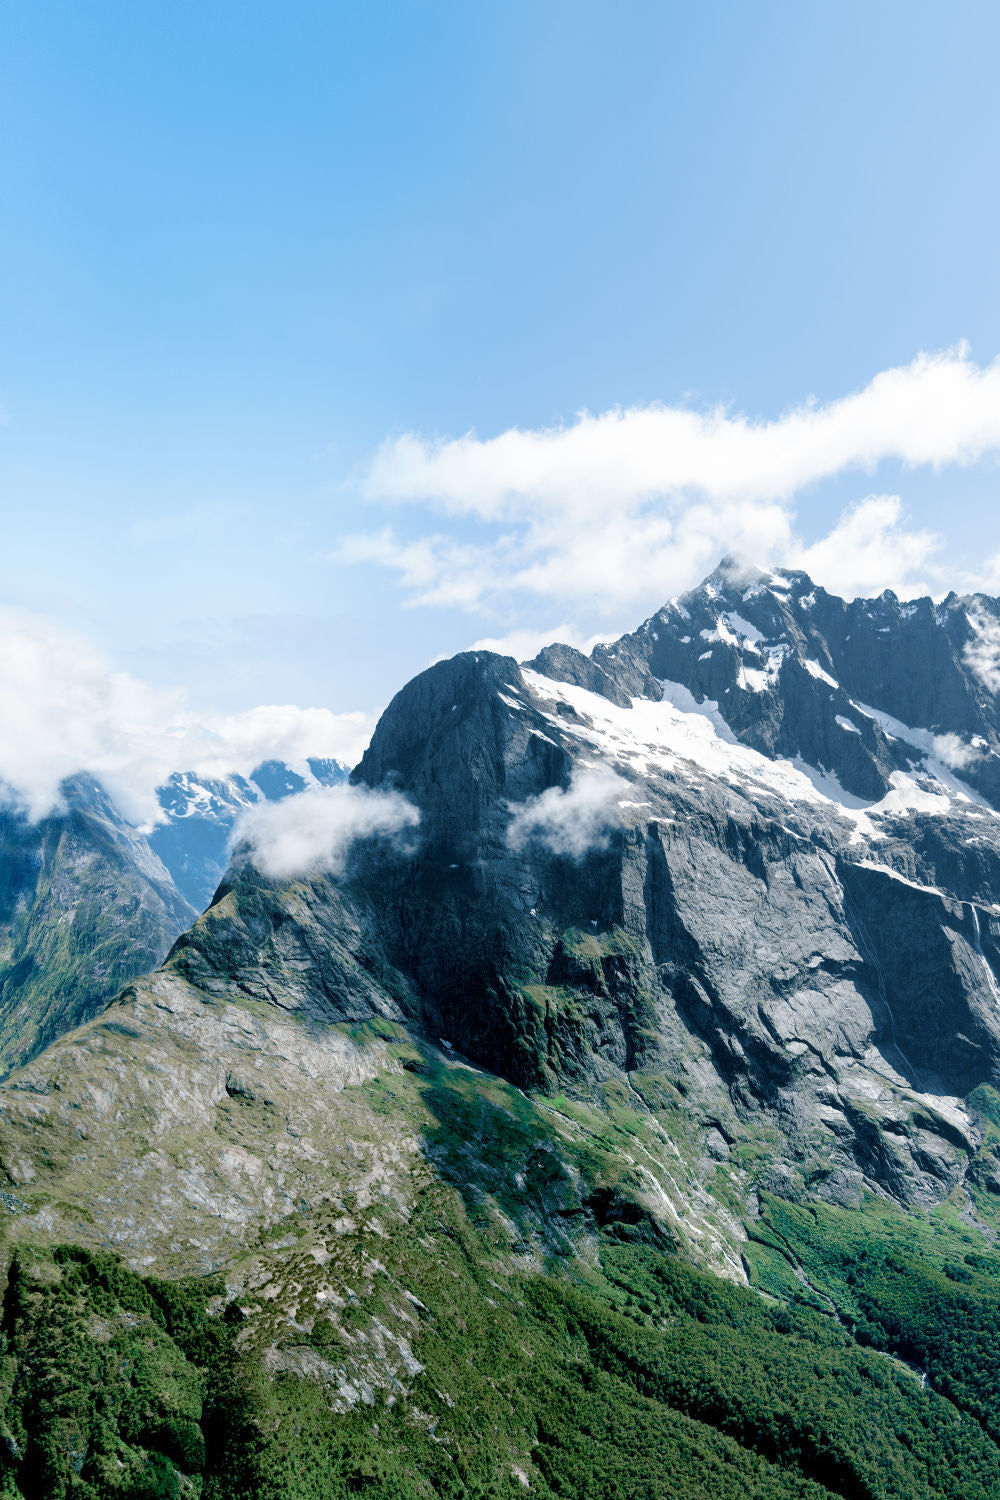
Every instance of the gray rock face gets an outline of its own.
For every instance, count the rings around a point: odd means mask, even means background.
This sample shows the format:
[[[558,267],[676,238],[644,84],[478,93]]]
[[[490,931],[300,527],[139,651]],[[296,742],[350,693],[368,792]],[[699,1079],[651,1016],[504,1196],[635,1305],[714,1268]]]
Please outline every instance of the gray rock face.
[[[977,1130],[962,1101],[979,1083],[1000,1083],[999,824],[992,803],[1000,756],[988,647],[998,604],[985,598],[902,605],[891,595],[846,605],[798,574],[741,576],[727,563],[698,590],[668,606],[633,635],[584,657],[564,646],[548,648],[524,672],[508,659],[470,654],[432,668],[409,684],[388,708],[354,779],[402,789],[422,810],[422,835],[416,854],[404,860],[359,849],[350,874],[379,910],[387,960],[412,982],[422,1023],[475,1061],[528,1086],[576,1086],[639,1069],[661,1069],[705,1123],[718,1118],[735,1136],[766,1121],[799,1183],[842,1200],[845,1182],[868,1183],[908,1201],[935,1198],[958,1179]],[[590,817],[581,787],[600,765],[622,778],[586,848],[567,852],[560,821]],[[536,815],[530,839],[510,839],[520,814],[530,807],[553,814],[553,831]]]
[[[592,1090],[652,1074],[685,1100],[709,1162],[731,1146],[767,1139],[767,1170],[790,1190],[848,1202],[867,1186],[909,1202],[934,1201],[960,1180],[980,1136],[966,1099],[981,1083],[1000,1085],[1000,824],[990,801],[996,709],[982,655],[970,665],[968,641],[981,641],[991,601],[901,606],[889,597],[847,605],[816,590],[802,574],[738,580],[722,571],[634,634],[588,657],[554,646],[523,670],[510,658],[470,652],[421,673],[388,705],[354,781],[404,792],[422,813],[418,839],[407,852],[377,839],[356,845],[344,876],[277,888],[237,863],[207,917],[177,946],[171,965],[200,989],[299,1009],[314,1021],[397,1017],[523,1088]],[[939,678],[919,669],[925,653],[940,666]]]
[[[223,884],[203,920],[182,936],[172,949],[170,968],[205,993],[230,1000],[248,999],[273,1006],[314,1025],[370,1020],[378,1016],[399,1018],[414,1006],[409,982],[387,962],[378,937],[378,914],[365,892],[328,880],[274,889],[246,864],[231,884]]]

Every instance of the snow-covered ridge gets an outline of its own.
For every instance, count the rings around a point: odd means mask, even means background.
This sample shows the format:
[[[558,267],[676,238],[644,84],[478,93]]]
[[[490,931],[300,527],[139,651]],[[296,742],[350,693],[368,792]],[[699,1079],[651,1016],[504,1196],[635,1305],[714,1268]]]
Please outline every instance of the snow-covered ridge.
[[[238,808],[249,807],[262,798],[259,790],[241,777],[219,777],[207,781],[199,779],[195,773],[175,773],[167,785],[158,789],[161,806],[170,820],[193,817],[212,817],[217,811],[221,803]]]
[[[237,775],[207,777],[188,772],[176,772],[158,792],[162,816],[150,835],[150,843],[181,891],[196,909],[205,908],[226,869],[237,820],[252,808],[347,780],[348,768],[335,760],[315,758],[291,763],[275,760],[261,762],[248,777]]]
[[[883,835],[876,822],[881,817],[917,812],[927,815],[943,815],[977,806],[996,816],[988,804],[933,756],[911,773],[896,771],[889,776],[890,790],[880,800],[866,801],[847,792],[832,772],[797,759],[771,758],[737,740],[712,699],[699,702],[684,685],[663,681],[661,701],[635,697],[627,709],[584,688],[551,679],[529,668],[523,668],[523,678],[545,717],[562,735],[572,735],[607,761],[645,778],[661,775],[694,782],[707,775],[740,787],[750,797],[770,794],[789,802],[822,806],[854,823],[856,836],[878,841]],[[544,705],[561,703],[574,710],[576,721],[546,710]]]
[[[292,764],[281,762],[265,762],[246,777],[235,775],[206,778],[190,772],[176,772],[157,792],[165,816],[164,821],[175,821],[182,818],[210,818],[225,817],[262,801],[327,784],[347,777],[349,768],[334,761],[304,761]]]
[[[769,791],[787,801],[825,804],[856,817],[860,808],[848,806],[853,800],[828,778],[824,781],[819,772],[781,759],[771,760],[759,752],[738,742],[719,712],[718,704],[708,700],[700,703],[680,684],[663,682],[663,700],[633,699],[630,708],[621,708],[589,690],[549,679],[530,669],[522,669],[526,683],[538,700],[566,704],[585,722],[573,722],[554,712],[544,715],[561,733],[574,735],[606,759],[645,777],[664,774],[695,782],[705,774],[744,786],[752,796],[754,789]]]
[[[925,729],[908,726],[891,715],[866,704],[852,701],[852,706],[869,718],[877,722],[889,738],[902,741],[921,752],[920,767],[959,800],[967,801],[991,809],[990,804],[954,773],[954,768],[962,768],[979,759],[986,749],[986,742],[976,735],[967,743],[955,734],[937,734]]]

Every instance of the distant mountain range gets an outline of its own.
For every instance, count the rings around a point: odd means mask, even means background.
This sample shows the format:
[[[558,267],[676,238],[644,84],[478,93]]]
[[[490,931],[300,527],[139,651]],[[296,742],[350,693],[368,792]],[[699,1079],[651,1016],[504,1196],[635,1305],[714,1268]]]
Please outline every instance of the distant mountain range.
[[[277,760],[264,761],[248,777],[200,778],[189,772],[176,772],[157,793],[166,820],[156,826],[150,837],[149,844],[165,865],[180,893],[200,912],[209,904],[228,864],[234,825],[241,812],[262,801],[278,801],[309,786],[338,784],[347,780],[350,768],[334,759],[312,758],[298,771]]]

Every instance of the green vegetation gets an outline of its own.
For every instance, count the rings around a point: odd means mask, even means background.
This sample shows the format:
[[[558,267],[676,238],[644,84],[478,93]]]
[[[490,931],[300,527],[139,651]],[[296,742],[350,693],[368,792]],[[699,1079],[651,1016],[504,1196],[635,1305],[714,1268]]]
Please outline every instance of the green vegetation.
[[[3,1312],[2,1369],[4,1443],[0,1456],[6,1494],[41,1500],[71,1494],[83,1497],[126,1496],[131,1500],[195,1493],[193,1479],[182,1486],[180,1475],[201,1476],[206,1468],[206,1428],[212,1420],[205,1400],[213,1367],[228,1342],[226,1324],[205,1314],[206,1295],[220,1288],[190,1288],[141,1280],[109,1255],[58,1246],[51,1257],[19,1256],[11,1261]]]
[[[730,1248],[723,1211],[685,1175],[698,1149],[697,1131],[673,1082],[651,1069],[595,1086],[587,1100],[557,1093],[539,1097],[421,1047],[398,1024],[378,1019],[342,1028],[379,1049],[380,1071],[340,1086],[327,1113],[291,1115],[281,1091],[247,1065],[232,1069],[206,1128],[170,1150],[273,1152],[291,1166],[285,1211],[233,1247],[225,1280],[145,1278],[93,1246],[46,1246],[44,1222],[30,1241],[17,1204],[8,1223],[16,1236],[0,1321],[0,1495],[12,1500],[342,1500],[361,1493],[373,1500],[486,1500],[530,1494],[555,1500],[987,1500],[1000,1494],[1000,1257],[962,1203],[919,1214],[873,1199],[856,1211],[768,1198],[743,1251],[753,1287],[731,1284],[691,1265],[691,1246]],[[162,1265],[189,1264],[203,1221],[176,1217]],[[21,1188],[34,1214],[48,1205],[49,1178]],[[764,1131],[749,1144],[744,1172],[769,1153]],[[317,1176],[293,1176],[298,1160],[321,1161]],[[104,1172],[106,1159],[88,1147],[87,1172]],[[153,1171],[142,1191],[162,1192],[163,1175]],[[136,1197],[130,1211],[144,1214],[156,1200]]]
[[[979,1230],[963,1225],[947,1204],[927,1216],[907,1214],[894,1205],[871,1201],[861,1213],[820,1205],[802,1207],[771,1198],[748,1257],[760,1286],[798,1302],[834,1309],[858,1342],[917,1366],[930,1387],[976,1419],[995,1442],[1000,1435],[1000,1256]]]
[[[217,1281],[168,1283],[130,1273],[114,1256],[67,1247],[15,1256],[4,1301],[0,1366],[0,1495],[43,1500],[202,1496],[202,1500],[330,1500],[362,1493],[374,1500],[520,1496],[524,1479],[541,1499],[648,1500],[667,1495],[679,1500],[932,1500],[986,1500],[1000,1493],[1000,1452],[993,1432],[1000,1329],[996,1311],[996,1257],[979,1251],[948,1218],[928,1219],[904,1256],[907,1216],[876,1206],[865,1212],[803,1209],[772,1199],[761,1231],[763,1247],[785,1246],[814,1290],[794,1276],[802,1297],[779,1304],[718,1279],[647,1242],[643,1224],[618,1223],[603,1231],[590,1264],[563,1261],[562,1273],[500,1265],[496,1237],[475,1225],[456,1193],[437,1182],[421,1192],[406,1228],[383,1237],[369,1283],[349,1298],[335,1261],[323,1270],[344,1315],[306,1319],[294,1329],[297,1370],[288,1361],[266,1373],[261,1353],[279,1337],[265,1289],[232,1300]],[[397,1349],[401,1299],[406,1298],[408,1371],[366,1390],[354,1356],[382,1336]],[[882,1350],[927,1359],[931,1382]],[[842,1321],[807,1304],[830,1297],[851,1311]],[[314,1262],[306,1247],[290,1267],[301,1281]]]

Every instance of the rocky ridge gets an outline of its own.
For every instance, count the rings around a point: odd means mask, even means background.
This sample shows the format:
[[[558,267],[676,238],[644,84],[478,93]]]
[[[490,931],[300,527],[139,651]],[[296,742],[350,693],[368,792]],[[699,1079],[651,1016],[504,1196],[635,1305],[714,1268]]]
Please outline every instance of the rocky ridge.
[[[261,879],[243,852],[206,915],[180,939],[164,972],[216,999],[299,1013],[314,1027],[387,1019],[521,1088],[582,1095],[651,1075],[698,1121],[698,1146],[688,1165],[705,1180],[749,1140],[769,1135],[769,1184],[847,1204],[871,1189],[907,1203],[932,1202],[960,1184],[982,1137],[970,1095],[1000,1083],[1000,874],[997,817],[985,793],[992,786],[996,707],[966,662],[972,632],[954,599],[944,606],[832,601],[800,574],[732,579],[725,568],[621,642],[587,657],[553,646],[527,667],[491,654],[465,654],[423,672],[390,703],[353,778],[357,785],[396,788],[419,808],[422,823],[412,849],[378,838],[356,845],[343,880],[326,877],[281,888]],[[849,638],[863,629],[878,638],[889,613],[897,620],[897,675],[923,693],[914,664],[931,648],[952,664],[939,705],[909,740],[884,729],[888,708],[859,709],[861,691],[878,698],[873,677],[841,687]],[[971,746],[978,788],[941,761],[941,740]],[[740,687],[747,674],[766,648],[779,656],[772,682]],[[586,847],[564,847],[559,822],[594,822]],[[587,806],[588,782],[602,768],[617,777]],[[917,700],[898,691],[883,702],[914,717]],[[818,632],[828,615],[843,625],[840,638]],[[863,726],[857,733],[838,724],[843,707]],[[913,669],[898,641],[912,634]],[[657,676],[668,665],[687,682]]]
[[[311,786],[333,785],[346,779],[348,769],[334,760],[312,759],[299,770],[278,761],[263,762],[250,777],[200,779],[190,773],[175,773],[158,794],[164,818],[148,835],[131,826],[99,784],[87,774],[68,778],[61,790],[61,806],[39,822],[29,821],[14,798],[0,809],[0,1075],[24,1063],[55,1038],[99,1013],[129,980],[160,964],[175,939],[210,901],[225,872],[237,820],[245,809],[262,801],[277,801]]]

